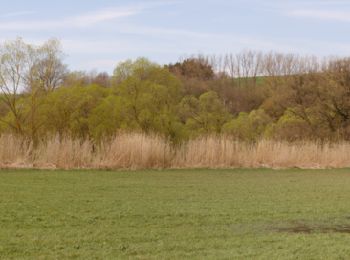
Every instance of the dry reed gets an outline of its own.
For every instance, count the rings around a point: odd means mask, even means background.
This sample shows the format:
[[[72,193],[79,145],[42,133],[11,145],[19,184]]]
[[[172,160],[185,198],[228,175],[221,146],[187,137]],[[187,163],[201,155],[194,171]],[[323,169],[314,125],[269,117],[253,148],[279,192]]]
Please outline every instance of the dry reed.
[[[177,146],[172,146],[167,140],[155,135],[148,135],[137,133],[123,133],[115,136],[112,140],[103,142],[98,147],[89,141],[74,140],[70,138],[60,139],[56,137],[49,139],[38,144],[35,149],[30,143],[19,137],[11,135],[1,135],[0,140],[0,168],[36,168],[69,169],[148,169],[177,168],[258,168],[262,167],[275,168],[335,168],[350,167],[350,142],[330,143],[307,142],[291,143],[281,141],[263,140],[253,144],[237,141],[225,136],[211,136],[198,138]]]

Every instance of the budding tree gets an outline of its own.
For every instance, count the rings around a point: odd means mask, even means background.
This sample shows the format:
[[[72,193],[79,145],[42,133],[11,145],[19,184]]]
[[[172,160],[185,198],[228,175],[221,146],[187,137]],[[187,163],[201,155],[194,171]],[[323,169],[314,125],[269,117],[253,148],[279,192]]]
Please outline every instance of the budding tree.
[[[0,100],[9,112],[9,120],[2,120],[17,133],[22,134],[29,132],[32,138],[34,138],[40,125],[37,121],[35,114],[39,105],[38,101],[38,97],[57,88],[61,83],[67,71],[66,67],[62,62],[62,54],[58,40],[50,40],[40,46],[34,46],[26,43],[20,38],[15,40],[3,43],[0,47]],[[29,94],[31,98],[29,108],[30,112],[24,108],[24,104],[21,104],[20,99],[25,94]],[[29,122],[29,129],[24,129],[25,122]]]
[[[25,43],[19,38],[11,42],[6,42],[0,46],[0,81],[1,99],[2,101],[10,112],[14,120],[5,122],[18,133],[23,133],[23,112],[18,102],[20,92],[23,90],[26,84],[26,77],[29,73],[30,69],[30,61],[29,53],[31,53],[30,46]]]

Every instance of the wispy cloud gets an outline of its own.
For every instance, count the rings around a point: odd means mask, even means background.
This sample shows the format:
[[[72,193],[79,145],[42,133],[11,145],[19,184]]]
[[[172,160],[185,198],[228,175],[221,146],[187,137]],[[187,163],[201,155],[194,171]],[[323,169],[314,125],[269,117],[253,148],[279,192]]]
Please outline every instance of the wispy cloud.
[[[142,8],[135,6],[137,7],[118,9],[120,8],[115,8],[100,10],[96,12],[88,13],[65,19],[65,24],[68,25],[76,27],[83,27],[88,26],[107,21],[114,20],[118,18],[126,17],[135,15],[141,12]]]
[[[291,11],[287,14],[294,17],[300,17],[316,19],[323,20],[331,21],[346,22],[350,22],[350,12],[340,11],[320,10],[302,9],[304,10],[297,10]]]
[[[260,6],[263,10],[272,12],[279,15],[300,18],[305,18],[321,20],[343,22],[350,22],[350,1],[346,0],[287,0],[283,1],[275,0],[265,0]]]
[[[5,31],[11,31],[15,30],[20,31],[34,31],[58,29],[66,29],[84,28],[99,24],[100,23],[106,22],[137,15],[146,10],[161,6],[175,4],[181,2],[178,0],[168,0],[164,1],[149,1],[149,2],[123,6],[119,7],[111,7],[98,10],[92,12],[88,12],[68,17],[59,17],[54,19],[38,20],[13,20],[5,21],[0,23],[0,30]],[[0,13],[0,18],[9,18],[34,13],[27,11],[21,11],[17,12],[9,13],[1,15]]]
[[[308,24],[304,19],[315,19],[326,21],[343,22],[346,26],[350,19],[350,0],[268,0],[264,1],[256,0],[232,0],[228,5],[226,0],[149,0],[135,1],[131,5],[129,0],[117,1],[120,5],[107,8],[101,4],[89,5],[91,9],[83,11],[72,8],[70,15],[64,14],[64,10],[57,10],[50,16],[43,17],[31,15],[25,11],[0,15],[0,41],[19,35],[23,36],[27,42],[32,36],[31,44],[40,44],[53,35],[61,39],[62,45],[70,64],[76,69],[85,69],[96,68],[110,71],[118,61],[127,58],[132,58],[144,55],[161,63],[175,61],[178,57],[198,53],[218,54],[222,53],[237,52],[243,49],[256,49],[266,51],[274,50],[282,52],[323,55],[343,53],[349,53],[350,47],[345,40],[334,37],[325,37],[331,33],[336,33],[325,28],[326,32],[311,29],[314,23]],[[240,18],[241,6],[253,11],[256,18],[252,18],[251,23],[245,23],[244,18]],[[296,25],[301,26],[300,30],[280,31],[279,30],[293,25],[288,17],[302,18],[304,22]],[[213,21],[209,17],[220,17],[221,21]],[[225,8],[225,12],[217,13],[220,8]],[[335,42],[326,42],[328,38],[335,39]],[[256,30],[252,29],[252,24],[256,24]],[[348,37],[344,33],[343,38]]]
[[[33,11],[15,11],[17,12],[12,12],[0,14],[0,18],[10,18],[15,17],[28,15],[36,13]]]
[[[34,31],[50,29],[80,28],[88,27],[96,24],[117,19],[132,16],[137,14],[141,12],[141,8],[137,6],[133,7],[127,8],[111,8],[99,10],[94,12],[86,13],[70,17],[60,19],[44,20],[22,20],[3,22],[0,23],[0,30],[7,31],[15,30],[22,31]],[[8,13],[7,17],[10,17]],[[11,16],[15,16],[14,14]]]
[[[287,0],[283,1],[277,0],[266,0],[262,2],[262,1],[255,0],[256,4],[269,7],[273,9],[290,8],[306,8],[306,7],[315,9],[327,7],[336,7],[349,6],[349,1],[347,0]]]

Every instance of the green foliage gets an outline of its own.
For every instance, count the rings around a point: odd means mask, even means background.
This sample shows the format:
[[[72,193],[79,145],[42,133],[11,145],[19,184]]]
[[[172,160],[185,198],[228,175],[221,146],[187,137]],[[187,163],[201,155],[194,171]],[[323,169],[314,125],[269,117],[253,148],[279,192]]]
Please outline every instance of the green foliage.
[[[141,80],[146,79],[151,71],[155,68],[160,68],[160,66],[155,63],[150,62],[148,59],[144,58],[138,58],[136,61],[128,60],[119,64],[118,65],[115,69],[113,75],[117,82],[121,82],[129,78],[130,77],[137,77]]]
[[[250,141],[256,141],[266,136],[265,134],[268,126],[271,124],[272,120],[265,112],[264,110],[260,109],[258,110],[254,110],[249,113],[242,112],[235,118],[230,121],[224,125],[224,132],[233,136],[239,139]]]
[[[123,114],[123,108],[122,104],[121,97],[113,95],[109,95],[102,100],[92,111],[88,119],[88,123],[91,135],[93,136],[95,140],[99,140],[104,137],[109,137],[114,135],[118,129],[126,128],[126,120],[127,116]]]
[[[117,65],[112,76],[105,73],[68,72],[62,60],[63,55],[58,41],[53,39],[40,46],[31,46],[19,38],[12,42],[7,42],[0,46],[0,133],[9,132],[23,135],[35,141],[49,134],[68,135],[79,138],[91,138],[96,141],[112,136],[119,130],[161,134],[175,143],[200,135],[225,133],[239,139],[253,142],[262,138],[270,138],[287,140],[314,139],[329,140],[350,139],[350,59],[336,59],[320,66],[311,59],[282,54],[249,52],[221,57],[204,57],[190,58],[174,64],[161,66],[144,58],[128,60]]]
[[[180,113],[183,119],[186,123],[186,126],[188,130],[195,134],[221,133],[223,125],[230,119],[230,114],[226,111],[225,107],[219,98],[216,92],[210,91],[201,95],[198,99],[192,96],[187,96],[183,98],[180,104]]]
[[[290,140],[291,141],[295,140],[299,140],[306,137],[312,137],[313,132],[310,126],[306,121],[299,117],[294,113],[292,109],[285,110],[284,116],[280,117],[276,124],[272,125],[269,130],[270,131],[270,135],[278,139]]]
[[[27,97],[23,97],[18,96],[16,100],[16,111],[17,111],[16,115],[11,111],[5,109],[4,114],[1,118],[1,123],[2,127],[0,129],[1,130],[5,132],[14,132],[18,134],[28,134],[29,128],[29,119],[28,119],[30,111],[30,108]],[[17,129],[21,129],[20,133]]]
[[[77,137],[86,137],[90,135],[89,118],[96,106],[100,101],[102,99],[107,96],[110,91],[107,89],[94,85],[83,87],[77,86],[61,88],[49,94],[46,98],[45,103],[41,108],[41,115],[44,119],[46,130],[52,133],[57,133],[61,136],[68,134]]]
[[[157,132],[169,137],[172,139],[176,139],[178,135],[181,135],[182,129],[177,113],[176,107],[181,97],[181,83],[167,70],[144,59],[139,59],[134,62],[129,61],[118,66],[115,71],[115,76],[121,81],[116,88],[116,95],[119,96],[124,115],[123,120],[127,128],[141,130],[145,132]]]

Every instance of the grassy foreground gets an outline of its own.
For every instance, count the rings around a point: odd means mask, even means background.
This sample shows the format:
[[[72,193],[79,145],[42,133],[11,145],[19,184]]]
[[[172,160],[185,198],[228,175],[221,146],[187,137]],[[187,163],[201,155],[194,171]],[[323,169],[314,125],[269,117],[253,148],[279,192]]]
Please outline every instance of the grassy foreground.
[[[63,259],[70,258],[93,259],[138,258],[144,259],[185,258],[229,258],[290,259],[297,258],[314,259],[347,258],[350,254],[350,169],[334,170],[190,170],[123,172],[85,171],[10,171],[4,170],[0,172],[0,257],[6,259]]]

